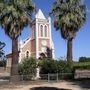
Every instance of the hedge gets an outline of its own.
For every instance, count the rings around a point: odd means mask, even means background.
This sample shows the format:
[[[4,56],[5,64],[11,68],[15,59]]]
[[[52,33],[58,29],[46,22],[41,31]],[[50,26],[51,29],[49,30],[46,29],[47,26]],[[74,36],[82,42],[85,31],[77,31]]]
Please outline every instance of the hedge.
[[[73,67],[74,70],[79,69],[90,69],[90,62],[77,62],[79,63],[75,63],[74,62]]]
[[[31,80],[34,76],[35,78],[36,73],[37,63],[36,64],[36,59],[32,58],[24,58],[22,63],[20,63],[18,69],[19,75],[23,76],[23,79],[26,80]]]
[[[5,67],[6,65],[6,60],[1,60],[0,63],[0,67]]]

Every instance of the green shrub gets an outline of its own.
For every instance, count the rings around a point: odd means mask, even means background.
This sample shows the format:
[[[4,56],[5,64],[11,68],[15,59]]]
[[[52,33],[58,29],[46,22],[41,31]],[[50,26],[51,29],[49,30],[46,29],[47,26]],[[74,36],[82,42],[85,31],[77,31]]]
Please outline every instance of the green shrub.
[[[71,64],[66,61],[61,61],[63,60],[58,61],[54,60],[50,60],[46,59],[48,60],[44,60],[39,63],[41,63],[40,68],[41,66],[41,70],[40,73],[42,74],[55,73],[71,73],[72,71],[72,64]]]
[[[58,73],[59,79],[64,79],[68,78],[66,79],[71,78],[73,77],[72,70],[72,64],[67,62],[68,61],[61,61],[63,60],[58,61],[54,60],[50,60],[46,59],[48,60],[43,60],[40,62],[40,66],[41,70],[40,68],[40,73],[42,80],[43,78],[46,79],[49,77],[45,74],[55,74],[55,76],[57,72]],[[56,75],[55,77],[53,76],[52,78],[56,78]]]
[[[57,65],[58,73],[72,73],[72,63],[69,63],[66,61],[59,60],[61,61],[57,61]]]
[[[72,65],[74,65],[70,62],[69,64],[67,61],[64,61],[60,60],[59,62],[58,60],[58,64],[57,62],[59,76],[58,78],[61,79],[73,79],[73,71],[72,73],[73,69]]]
[[[23,59],[23,61],[20,65],[19,63],[19,67],[18,70],[20,75],[23,75],[23,79],[25,80],[32,79],[32,77],[36,75],[36,70],[37,66],[36,59],[32,58],[27,58]]]
[[[79,62],[90,62],[90,58],[84,57],[80,57],[79,60]]]
[[[55,60],[45,59],[46,60],[42,60],[39,64],[40,68],[40,74],[44,74],[53,73],[57,73],[57,64]]]
[[[6,65],[6,60],[1,60],[0,63],[0,67],[5,67]]]

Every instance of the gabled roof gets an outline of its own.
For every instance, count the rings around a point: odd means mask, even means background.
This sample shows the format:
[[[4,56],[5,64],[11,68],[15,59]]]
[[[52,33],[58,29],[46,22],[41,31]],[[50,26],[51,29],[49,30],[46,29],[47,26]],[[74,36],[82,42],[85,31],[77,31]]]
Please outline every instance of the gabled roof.
[[[21,48],[23,48],[30,40],[31,42],[31,38],[28,38],[22,42]]]
[[[41,19],[46,19],[42,11],[41,10],[40,8],[36,15],[36,18]]]

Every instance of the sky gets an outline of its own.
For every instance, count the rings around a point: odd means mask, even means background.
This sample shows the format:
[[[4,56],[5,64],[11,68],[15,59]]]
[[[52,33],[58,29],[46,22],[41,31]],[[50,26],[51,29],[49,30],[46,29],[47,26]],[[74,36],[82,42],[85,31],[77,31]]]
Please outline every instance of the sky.
[[[89,40],[90,36],[90,11],[89,11],[87,13],[87,19],[85,23],[81,28],[77,34],[74,40],[73,41],[73,60],[78,60],[79,58],[79,57],[83,56],[90,57],[90,38]],[[54,43],[55,53],[55,57],[59,59],[60,58],[66,58],[67,50],[67,41],[62,38],[60,32],[61,31],[56,31],[54,27],[53,26],[53,20],[52,23],[52,38]],[[48,13],[51,11],[52,5],[55,0],[32,0],[35,4],[37,9],[41,9],[44,14],[46,17],[46,18],[48,17]],[[6,54],[10,53],[12,49],[11,46],[12,46],[11,39],[5,34],[4,30],[0,27],[0,41],[5,42],[6,45],[4,49],[5,53]],[[21,39],[23,40],[29,37],[30,37],[30,27],[28,26],[29,27],[25,27],[20,37],[19,36],[19,40]],[[88,10],[90,10],[90,0],[85,0],[85,3],[88,9]]]

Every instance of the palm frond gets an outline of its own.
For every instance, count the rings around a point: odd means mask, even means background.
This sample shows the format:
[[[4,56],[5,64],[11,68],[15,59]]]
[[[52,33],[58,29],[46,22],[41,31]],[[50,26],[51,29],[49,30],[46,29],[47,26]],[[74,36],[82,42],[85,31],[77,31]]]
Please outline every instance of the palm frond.
[[[54,23],[55,21],[54,25],[56,29],[57,30],[61,30],[61,34],[64,39],[65,39],[69,38],[67,37],[74,38],[76,32],[79,30],[86,20],[86,6],[80,2],[82,1],[80,0],[56,0],[53,5],[52,12],[51,12],[54,17]]]
[[[2,27],[3,28],[4,28],[6,34],[11,38],[15,37],[16,39],[18,37],[25,26],[27,26],[32,16],[32,15],[34,8],[34,7],[31,0],[0,0],[0,24]]]

